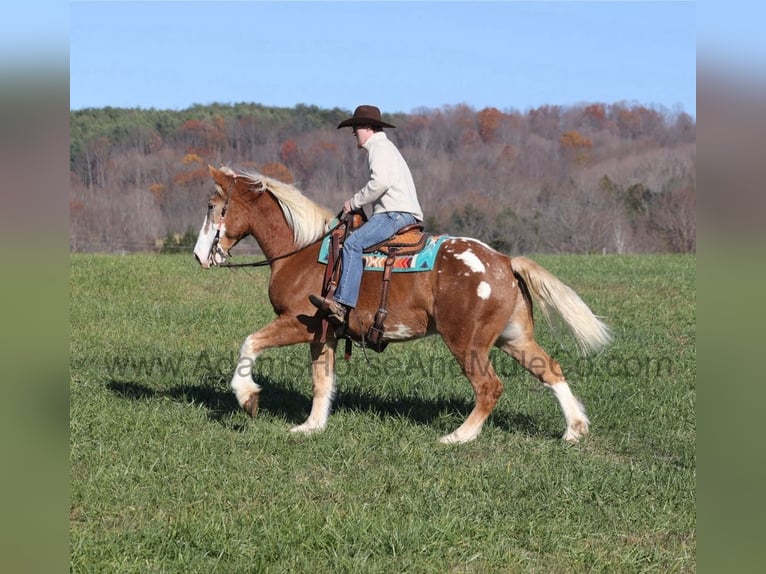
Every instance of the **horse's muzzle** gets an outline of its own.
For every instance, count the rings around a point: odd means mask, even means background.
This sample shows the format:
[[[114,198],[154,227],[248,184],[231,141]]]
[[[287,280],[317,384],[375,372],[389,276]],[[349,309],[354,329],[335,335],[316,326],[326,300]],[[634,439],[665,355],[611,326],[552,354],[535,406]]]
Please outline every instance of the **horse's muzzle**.
[[[209,258],[205,260],[204,261],[200,259],[199,255],[196,252],[194,255],[195,258],[202,268],[207,269],[210,267],[210,263]]]

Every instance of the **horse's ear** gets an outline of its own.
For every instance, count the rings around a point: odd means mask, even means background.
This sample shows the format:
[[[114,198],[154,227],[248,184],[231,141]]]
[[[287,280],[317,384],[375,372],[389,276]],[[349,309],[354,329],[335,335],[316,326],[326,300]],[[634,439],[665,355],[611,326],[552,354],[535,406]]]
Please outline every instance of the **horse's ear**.
[[[230,176],[217,169],[211,165],[208,165],[209,171],[214,181],[223,189],[227,189],[229,182]]]

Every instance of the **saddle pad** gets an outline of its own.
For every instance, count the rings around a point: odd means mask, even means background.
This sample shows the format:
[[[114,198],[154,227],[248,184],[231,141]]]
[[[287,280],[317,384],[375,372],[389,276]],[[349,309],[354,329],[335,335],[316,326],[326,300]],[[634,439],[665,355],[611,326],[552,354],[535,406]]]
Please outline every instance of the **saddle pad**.
[[[424,248],[418,254],[403,256],[395,256],[392,272],[416,272],[429,271],[433,269],[436,255],[442,243],[452,237],[448,235],[434,235],[427,238]],[[363,255],[364,271],[383,271],[387,256],[379,251]],[[330,236],[326,236],[322,242],[319,254],[318,261],[326,265],[328,261]]]

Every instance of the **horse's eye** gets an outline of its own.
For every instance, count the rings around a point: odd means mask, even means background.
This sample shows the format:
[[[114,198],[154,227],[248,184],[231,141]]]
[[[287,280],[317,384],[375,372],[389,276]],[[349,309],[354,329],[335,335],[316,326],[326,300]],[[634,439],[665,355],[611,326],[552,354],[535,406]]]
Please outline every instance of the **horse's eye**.
[[[211,203],[208,203],[208,211],[212,210],[214,207],[215,206]]]

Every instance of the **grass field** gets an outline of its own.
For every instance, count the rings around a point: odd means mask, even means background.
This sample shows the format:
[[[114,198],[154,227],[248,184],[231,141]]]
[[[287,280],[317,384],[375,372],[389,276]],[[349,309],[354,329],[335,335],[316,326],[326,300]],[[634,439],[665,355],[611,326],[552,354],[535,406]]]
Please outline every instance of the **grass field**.
[[[538,341],[560,362],[591,419],[591,435],[574,447],[559,440],[566,426],[554,397],[502,353],[492,353],[506,390],[477,441],[463,446],[441,446],[436,439],[459,426],[472,407],[473,394],[438,337],[389,348],[382,354],[359,352],[338,366],[338,394],[327,431],[313,436],[293,436],[287,429],[308,416],[311,388],[307,346],[268,351],[255,366],[264,391],[257,420],[241,412],[227,386],[242,340],[273,317],[265,289],[268,271],[248,269],[202,271],[188,254],[181,256],[72,255],[70,279],[70,458],[71,462],[70,565],[71,572],[201,573],[302,572],[394,573],[501,572],[692,572],[696,569],[695,442],[696,319],[695,258],[691,256],[539,256],[533,258],[574,288],[615,330],[616,343],[594,359],[578,358],[572,336],[538,322]]]

